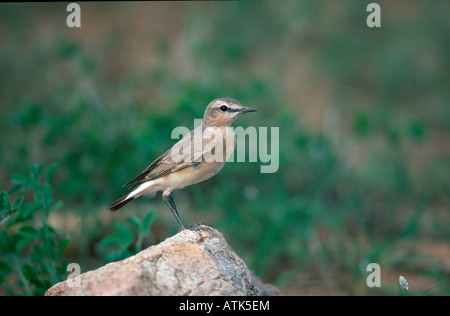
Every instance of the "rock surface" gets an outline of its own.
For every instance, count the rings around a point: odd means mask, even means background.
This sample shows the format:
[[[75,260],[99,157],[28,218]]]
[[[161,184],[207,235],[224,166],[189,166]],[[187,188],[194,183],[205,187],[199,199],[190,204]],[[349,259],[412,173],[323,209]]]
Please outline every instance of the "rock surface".
[[[238,257],[226,242],[221,233],[215,229],[202,225],[200,230],[185,230],[159,244],[148,248],[133,256],[121,261],[108,264],[96,270],[84,273],[73,279],[56,284],[46,292],[46,296],[86,296],[115,295],[119,296],[138,295],[279,295],[279,290],[271,285],[264,284],[248,269],[243,260]],[[79,286],[70,287],[78,282]]]

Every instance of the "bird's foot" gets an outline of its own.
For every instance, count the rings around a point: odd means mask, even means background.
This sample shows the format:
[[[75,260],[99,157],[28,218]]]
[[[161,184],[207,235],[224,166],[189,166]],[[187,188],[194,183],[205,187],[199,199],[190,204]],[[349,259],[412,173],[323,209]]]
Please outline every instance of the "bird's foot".
[[[213,234],[213,232],[211,228],[207,226],[206,225],[205,223],[201,221],[201,222],[194,224],[191,225],[185,228],[194,231],[199,231],[203,230],[207,231],[211,234]]]

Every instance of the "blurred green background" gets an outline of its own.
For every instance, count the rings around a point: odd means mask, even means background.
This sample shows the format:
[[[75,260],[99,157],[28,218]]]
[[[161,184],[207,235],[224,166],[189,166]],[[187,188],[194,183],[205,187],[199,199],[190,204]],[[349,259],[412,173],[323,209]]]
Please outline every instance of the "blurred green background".
[[[337,295],[404,294],[395,282],[401,274],[408,280],[411,294],[449,295],[450,260],[449,75],[450,23],[448,1],[377,1],[381,7],[382,28],[369,28],[366,24],[368,1],[323,1],[158,2],[81,3],[81,28],[66,27],[66,3],[0,3],[0,185],[5,192],[2,204],[15,216],[28,208],[45,215],[29,215],[0,224],[0,295],[43,294],[47,286],[66,278],[66,262],[80,263],[81,273],[130,255],[177,233],[177,223],[158,193],[156,199],[139,199],[115,214],[104,212],[107,205],[127,191],[122,186],[172,145],[171,132],[177,126],[193,127],[193,118],[201,118],[206,105],[216,97],[232,97],[260,111],[240,118],[234,126],[280,127],[280,169],[274,174],[260,174],[260,163],[228,163],[216,177],[173,194],[184,223],[204,222],[220,230],[233,248],[259,277],[278,286],[287,295]],[[366,266],[373,261],[381,265],[382,288],[368,289]],[[20,195],[30,204],[21,207]],[[58,249],[43,257],[52,245]],[[0,222],[9,215],[4,210]]]

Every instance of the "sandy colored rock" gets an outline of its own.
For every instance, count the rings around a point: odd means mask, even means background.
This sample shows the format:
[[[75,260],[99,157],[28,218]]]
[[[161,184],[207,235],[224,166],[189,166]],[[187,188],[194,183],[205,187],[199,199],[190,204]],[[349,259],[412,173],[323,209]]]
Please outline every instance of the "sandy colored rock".
[[[133,256],[121,261],[108,264],[96,270],[79,275],[80,287],[70,287],[77,279],[62,282],[55,285],[46,292],[46,296],[86,296],[115,295],[119,296],[138,295],[276,295],[281,293],[274,286],[262,284],[228,245],[220,232],[202,225],[200,231],[185,230],[159,244],[148,248]]]

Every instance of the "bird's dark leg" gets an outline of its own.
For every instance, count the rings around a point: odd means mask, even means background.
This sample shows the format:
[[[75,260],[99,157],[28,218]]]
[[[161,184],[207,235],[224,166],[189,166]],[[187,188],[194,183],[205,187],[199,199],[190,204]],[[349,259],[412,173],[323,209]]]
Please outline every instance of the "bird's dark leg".
[[[182,221],[179,215],[174,202],[171,196],[171,193],[166,194],[162,193],[164,194],[162,195],[164,200],[169,207],[176,219],[178,223],[179,228],[179,232],[187,228]]]

